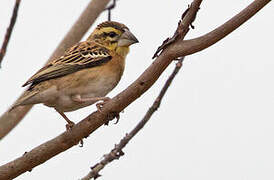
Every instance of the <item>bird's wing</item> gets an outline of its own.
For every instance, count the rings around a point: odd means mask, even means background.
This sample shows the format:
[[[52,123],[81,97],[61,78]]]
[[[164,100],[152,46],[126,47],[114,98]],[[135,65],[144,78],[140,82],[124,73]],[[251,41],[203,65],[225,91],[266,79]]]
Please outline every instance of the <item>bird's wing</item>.
[[[23,86],[23,87],[29,84],[35,85],[43,81],[60,77],[70,74],[85,68],[90,68],[94,67],[99,66],[111,60],[112,58],[108,49],[107,49],[102,46],[95,43],[89,42],[81,42],[71,48],[62,56],[50,63],[45,66],[41,69],[28,80]]]

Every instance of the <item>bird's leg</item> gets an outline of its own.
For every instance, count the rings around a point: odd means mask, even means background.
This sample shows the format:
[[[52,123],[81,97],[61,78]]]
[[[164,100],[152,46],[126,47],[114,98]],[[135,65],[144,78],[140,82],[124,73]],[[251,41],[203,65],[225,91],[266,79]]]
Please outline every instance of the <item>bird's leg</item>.
[[[72,99],[73,101],[81,103],[92,102],[102,101],[104,102],[97,103],[96,106],[98,110],[99,111],[101,112],[102,107],[106,102],[110,100],[110,98],[108,97],[97,97],[87,98],[83,98],[79,95],[75,95],[77,96],[73,96]]]
[[[74,122],[68,119],[68,117],[64,114],[65,113],[55,108],[56,111],[66,120],[68,124],[66,124],[66,129],[68,130],[72,128],[75,124]]]
[[[79,95],[76,95],[72,97],[72,100],[76,102],[83,103],[90,102],[94,102],[102,100],[103,101],[107,101],[111,99],[108,97],[90,97],[84,98]]]
[[[77,96],[73,96],[72,99],[73,100],[76,102],[82,103],[87,102],[93,102],[100,101],[100,100],[104,102],[100,102],[96,104],[97,109],[100,113],[102,110],[103,105],[108,101],[112,99],[108,97],[97,97],[87,98],[83,98],[79,95],[75,95]],[[113,112],[108,115],[108,119],[111,120],[115,118],[118,120],[114,123],[117,124],[120,118],[120,117],[119,113],[115,112]],[[108,123],[108,122],[104,124],[107,125],[108,125]]]
[[[74,121],[69,120],[67,116],[61,111],[59,111],[59,110],[55,108],[56,111],[66,120],[68,124],[66,124],[66,129],[69,130],[76,124],[73,122]],[[80,147],[83,147],[83,139],[81,139],[79,143],[80,143]]]

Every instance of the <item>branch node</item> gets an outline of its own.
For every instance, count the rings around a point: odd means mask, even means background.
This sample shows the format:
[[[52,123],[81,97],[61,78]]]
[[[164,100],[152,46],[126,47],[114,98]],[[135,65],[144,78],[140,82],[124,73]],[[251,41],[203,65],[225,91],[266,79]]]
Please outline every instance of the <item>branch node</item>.
[[[125,154],[121,149],[120,151],[119,149],[118,154],[119,157],[124,155]]]
[[[98,163],[96,164],[95,165],[90,167],[91,170],[96,169],[94,168],[100,164]]]
[[[96,179],[102,176],[98,173],[97,173],[93,175],[94,179]]]
[[[194,26],[192,24],[196,18],[197,12],[195,12],[191,19],[190,23],[185,27],[183,23],[182,24],[183,20],[189,12],[190,9],[192,5],[193,4],[189,5],[188,6],[188,7],[183,13],[181,16],[181,20],[179,20],[176,31],[175,32],[171,38],[168,38],[165,40],[163,42],[157,49],[152,58],[153,59],[159,56],[163,51],[165,49],[171,44],[177,40],[177,39],[181,39],[184,38],[184,37],[189,30],[189,25],[193,30],[194,28]]]

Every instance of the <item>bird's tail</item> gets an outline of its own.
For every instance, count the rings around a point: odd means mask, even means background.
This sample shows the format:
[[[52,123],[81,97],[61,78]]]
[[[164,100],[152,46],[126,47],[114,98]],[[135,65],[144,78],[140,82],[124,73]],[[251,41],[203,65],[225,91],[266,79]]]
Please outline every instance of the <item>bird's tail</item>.
[[[16,108],[17,107],[23,105],[31,104],[29,101],[31,97],[32,97],[38,93],[38,91],[27,91],[22,95],[21,96],[12,106],[9,110],[9,112]]]

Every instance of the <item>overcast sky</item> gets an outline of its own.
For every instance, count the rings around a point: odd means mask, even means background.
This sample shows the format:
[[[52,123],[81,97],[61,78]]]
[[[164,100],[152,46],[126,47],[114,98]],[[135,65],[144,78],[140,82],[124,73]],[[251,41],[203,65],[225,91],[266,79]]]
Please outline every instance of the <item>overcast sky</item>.
[[[259,179],[270,180],[274,179],[274,110],[274,87],[273,82],[274,74],[273,37],[274,27],[274,13],[273,3],[270,3],[246,23],[227,37],[208,49],[190,56],[186,58],[182,70],[171,86],[159,109],[147,125],[130,143],[124,150],[125,154],[120,160],[112,163],[103,170],[101,180],[120,179],[129,179],[133,180],[146,179],[228,180],[255,180]],[[28,78],[41,68],[68,30],[88,3],[87,0],[70,1],[64,0],[33,1],[29,0],[23,0],[21,4],[17,21],[0,73],[1,91],[0,97],[1,101],[0,113],[4,113],[15,100],[25,89],[20,87]],[[151,57],[163,40],[172,35],[183,12],[191,1],[174,0],[166,1],[153,0],[149,1],[142,0],[132,1],[119,0],[117,6],[113,12],[113,20],[126,24],[139,40],[139,44],[133,45],[127,59],[125,72],[118,86],[108,96],[113,97],[124,89],[138,77],[153,61]],[[76,146],[53,158],[29,172],[25,173],[17,178],[18,180],[59,179],[71,180],[80,178],[87,174],[90,167],[100,160],[102,155],[110,151],[117,142],[138,123],[154,100],[163,84],[173,69],[175,64],[171,64],[151,89],[121,113],[121,118],[119,123],[115,125],[111,122],[109,126],[103,126],[84,140],[84,148]],[[42,105],[36,105],[18,126],[6,137],[0,141],[0,165],[9,162],[42,143],[55,137],[65,131],[65,122],[55,110]],[[204,34],[219,26],[249,4],[252,0],[239,0],[222,1],[212,0],[203,2],[195,22],[195,29],[189,32],[187,38],[193,38]],[[9,0],[0,0],[0,38],[1,44],[7,26],[9,22],[14,2]],[[72,121],[78,122],[95,110],[95,105],[66,114]],[[97,24],[107,19],[107,14],[103,13],[83,39],[91,33]]]

